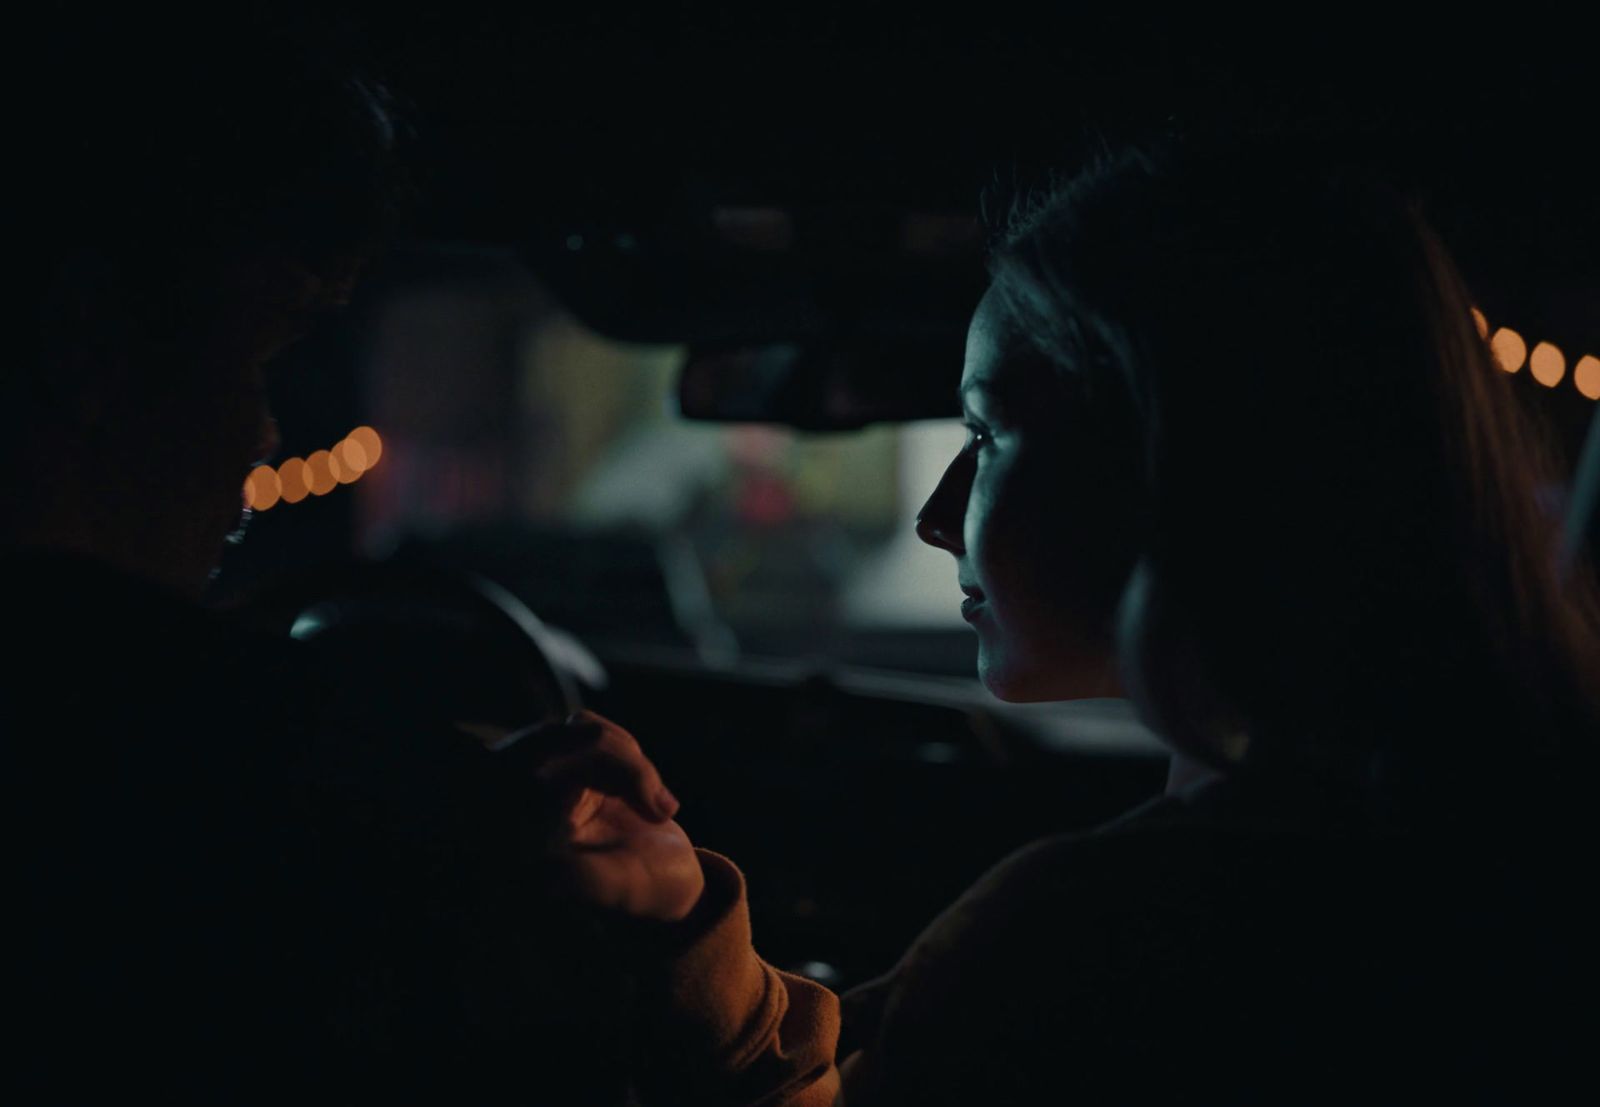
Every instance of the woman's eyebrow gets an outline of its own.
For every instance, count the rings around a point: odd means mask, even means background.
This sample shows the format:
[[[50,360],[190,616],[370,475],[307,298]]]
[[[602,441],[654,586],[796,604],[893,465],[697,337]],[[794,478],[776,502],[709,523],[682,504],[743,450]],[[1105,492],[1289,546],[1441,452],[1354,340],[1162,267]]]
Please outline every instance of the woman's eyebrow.
[[[988,377],[981,377],[964,382],[958,390],[958,397],[964,408],[971,406],[971,397],[974,393],[981,397],[985,405],[998,415],[1014,410],[1022,398],[1018,396],[1016,387],[1008,387],[1004,381]]]
[[[958,389],[958,398],[961,402],[966,403],[970,394],[975,393],[981,393],[987,398],[993,399],[998,398],[993,382],[988,378],[975,378],[963,382]]]

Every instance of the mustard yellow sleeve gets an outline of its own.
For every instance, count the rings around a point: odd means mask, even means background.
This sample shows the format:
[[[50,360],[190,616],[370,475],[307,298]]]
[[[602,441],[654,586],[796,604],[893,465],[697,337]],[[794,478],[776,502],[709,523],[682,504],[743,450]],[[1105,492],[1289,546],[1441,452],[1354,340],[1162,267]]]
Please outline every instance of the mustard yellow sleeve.
[[[700,849],[707,886],[699,907],[651,957],[640,978],[641,1023],[635,1082],[642,1101],[652,1106],[672,1104],[738,1107],[831,1107],[839,1093],[839,1076],[834,1060],[840,1026],[838,999],[831,991],[807,979],[780,971],[761,960],[754,949],[743,875],[727,858]]]

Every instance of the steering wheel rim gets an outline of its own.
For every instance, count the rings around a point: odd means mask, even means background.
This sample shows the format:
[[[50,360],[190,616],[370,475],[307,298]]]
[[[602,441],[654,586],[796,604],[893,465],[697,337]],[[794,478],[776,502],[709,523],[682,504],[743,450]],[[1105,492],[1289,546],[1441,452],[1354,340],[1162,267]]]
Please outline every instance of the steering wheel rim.
[[[354,695],[395,700],[395,710],[437,712],[439,723],[510,729],[565,718],[583,706],[577,682],[557,659],[561,651],[554,634],[520,599],[499,584],[467,571],[391,561],[352,560],[321,566],[279,580],[260,591],[243,607],[246,620],[260,629],[297,640],[338,668],[342,680],[357,683]]]

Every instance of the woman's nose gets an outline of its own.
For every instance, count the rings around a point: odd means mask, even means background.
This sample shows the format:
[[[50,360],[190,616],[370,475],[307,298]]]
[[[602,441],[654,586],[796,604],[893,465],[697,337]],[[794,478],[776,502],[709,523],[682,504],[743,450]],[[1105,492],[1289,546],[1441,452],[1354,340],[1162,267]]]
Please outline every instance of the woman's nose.
[[[915,528],[917,536],[925,543],[958,555],[964,553],[962,534],[970,477],[959,471],[963,458],[958,457],[949,466],[917,516]]]

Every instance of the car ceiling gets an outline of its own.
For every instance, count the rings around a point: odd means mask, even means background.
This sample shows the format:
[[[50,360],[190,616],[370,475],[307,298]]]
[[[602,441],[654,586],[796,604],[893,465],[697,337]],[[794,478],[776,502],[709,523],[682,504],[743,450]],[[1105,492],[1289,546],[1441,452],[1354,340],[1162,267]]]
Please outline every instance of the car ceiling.
[[[357,18],[381,63],[416,107],[434,161],[438,227],[489,236],[513,235],[551,213],[651,208],[693,189],[727,202],[821,201],[967,210],[996,171],[1077,164],[1100,144],[1220,121],[1253,127],[1284,119],[1315,119],[1331,130],[1362,133],[1439,190],[1468,166],[1476,194],[1594,194],[1592,175],[1581,189],[1572,172],[1594,145],[1596,61],[1582,55],[1581,36],[1486,25],[1431,29],[1360,25],[1311,12],[1283,22],[1228,26],[1193,16],[1180,20],[1138,19],[1062,5],[1053,16],[1003,16],[992,6],[899,22],[881,6],[861,5],[848,17],[819,8],[733,19],[651,15],[644,4],[513,12],[467,3],[424,14]]]
[[[1576,28],[1492,22],[1423,26],[1312,9],[1227,21],[1206,12],[1156,17],[1109,6],[1057,5],[1047,13],[982,4],[938,15],[875,4],[693,15],[634,2],[507,8],[466,1],[418,13],[352,5],[345,16],[414,110],[426,172],[421,237],[507,244],[532,254],[598,329],[626,338],[693,336],[699,320],[656,319],[634,334],[611,304],[645,302],[663,283],[611,258],[556,258],[573,235],[672,241],[656,258],[695,263],[709,249],[706,213],[720,206],[771,206],[810,213],[806,227],[825,248],[838,246],[837,274],[860,273],[860,246],[909,211],[977,214],[981,193],[996,182],[1038,183],[1048,168],[1070,170],[1106,147],[1165,133],[1296,125],[1373,153],[1418,187],[1492,319],[1514,319],[1579,348],[1600,349],[1600,227],[1596,159],[1597,63]],[[975,236],[971,270],[953,296],[936,297],[941,313],[980,276],[981,236]],[[689,281],[676,290],[681,301],[701,300]]]

